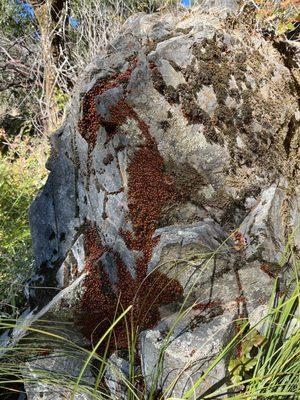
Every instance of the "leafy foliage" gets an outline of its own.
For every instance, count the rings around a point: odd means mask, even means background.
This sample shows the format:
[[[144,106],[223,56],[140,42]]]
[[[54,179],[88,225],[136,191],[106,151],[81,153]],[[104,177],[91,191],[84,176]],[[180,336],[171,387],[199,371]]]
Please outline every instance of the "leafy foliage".
[[[299,24],[300,20],[300,13],[299,8],[300,4],[299,0],[284,0],[276,1],[258,0],[254,2],[256,9],[256,19],[259,25],[265,26],[268,29],[273,31],[277,35],[285,34],[290,31],[292,31],[296,28],[296,24]]]
[[[10,36],[16,39],[25,35],[30,34],[36,30],[35,20],[33,15],[21,0],[1,0],[0,7],[0,32]]]
[[[250,371],[256,366],[257,360],[257,356],[253,354],[253,350],[254,350],[260,347],[264,339],[264,337],[256,330],[252,330],[242,341],[239,346],[238,357],[231,359],[229,363],[228,369],[231,374],[231,380],[233,384],[237,384],[247,377]]]
[[[56,87],[55,90],[54,97],[55,95],[56,102],[58,106],[59,111],[61,111],[62,112],[65,108],[69,100],[69,96],[68,94],[63,92],[60,88]]]
[[[44,150],[41,144],[38,144],[36,140],[32,142],[26,134],[26,126],[22,136],[18,136],[12,143],[9,143],[8,152],[4,155],[0,155],[0,266],[0,309],[15,312],[6,307],[17,306],[16,302],[22,291],[22,286],[30,271],[33,261],[30,234],[28,220],[28,208],[35,194],[42,184],[46,175],[46,171],[44,166],[45,158]]]

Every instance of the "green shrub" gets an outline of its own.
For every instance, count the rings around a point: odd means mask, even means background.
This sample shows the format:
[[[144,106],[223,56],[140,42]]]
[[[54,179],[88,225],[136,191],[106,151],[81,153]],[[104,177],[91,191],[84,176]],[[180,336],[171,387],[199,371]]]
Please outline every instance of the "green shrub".
[[[15,312],[8,307],[15,308],[22,292],[22,287],[21,287],[28,275],[33,263],[33,259],[28,219],[28,208],[34,196],[43,183],[46,176],[46,171],[44,166],[45,160],[45,154],[42,144],[38,144],[36,139],[32,142],[28,139],[17,136],[13,143],[9,143],[8,150],[4,155],[0,153],[0,311]]]
[[[296,28],[296,24],[300,22],[299,0],[287,0],[281,1],[256,0],[251,3],[255,6],[256,14],[256,19],[258,27],[262,29],[266,29],[272,31],[277,35],[282,35],[294,30]]]

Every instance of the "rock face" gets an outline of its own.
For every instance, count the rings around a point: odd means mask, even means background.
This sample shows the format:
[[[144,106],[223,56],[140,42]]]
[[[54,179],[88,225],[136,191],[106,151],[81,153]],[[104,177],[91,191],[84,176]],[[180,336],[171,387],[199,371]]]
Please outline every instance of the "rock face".
[[[230,18],[223,19],[216,13],[195,11],[175,14],[136,15],[127,21],[119,38],[110,48],[105,57],[88,66],[72,102],[66,122],[52,138],[52,153],[48,163],[50,174],[46,185],[30,208],[30,221],[36,259],[36,274],[30,283],[29,298],[32,309],[42,314],[48,303],[55,304],[58,319],[65,315],[74,320],[74,330],[78,329],[89,339],[97,340],[113,320],[117,305],[134,305],[130,323],[140,333],[141,364],[147,387],[150,391],[155,371],[160,367],[161,373],[156,380],[158,390],[167,391],[168,396],[181,396],[231,337],[236,318],[244,316],[254,323],[268,302],[287,236],[300,220],[298,151],[299,147],[299,73],[293,63],[287,59],[287,50],[240,26],[233,28]],[[112,350],[127,348],[126,325],[121,322],[115,329]],[[226,366],[221,364],[198,390],[202,392],[226,374]],[[50,288],[64,289],[74,284],[65,301]],[[161,364],[159,355],[166,336],[171,340]],[[176,325],[176,312],[180,308],[191,309]],[[295,247],[300,246],[299,235],[295,235]]]
[[[71,398],[73,387],[84,363],[83,357],[76,357],[73,353],[72,357],[63,355],[58,350],[45,357],[37,358],[25,364],[24,373],[26,377],[25,388],[28,399],[37,400],[63,400],[69,398]],[[82,381],[82,386],[88,388],[88,386],[93,384],[95,380],[91,370],[87,369],[84,374]],[[92,400],[93,396],[90,393],[81,393],[77,392],[74,396],[74,400]],[[61,383],[58,385],[49,384],[49,381],[57,381]],[[65,383],[63,388],[61,382]]]

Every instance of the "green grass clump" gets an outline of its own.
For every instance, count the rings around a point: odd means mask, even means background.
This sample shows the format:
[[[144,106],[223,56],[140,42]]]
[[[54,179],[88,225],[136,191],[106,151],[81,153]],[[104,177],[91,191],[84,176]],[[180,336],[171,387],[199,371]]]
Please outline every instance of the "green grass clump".
[[[289,261],[290,281],[284,288],[280,276],[275,280],[273,292],[264,317],[252,327],[246,317],[236,321],[240,328],[238,332],[212,362],[187,389],[181,400],[194,399],[198,400],[231,398],[238,400],[282,399],[291,400],[300,398],[300,322],[299,313],[300,285],[298,277],[300,264],[293,251],[293,246],[290,241],[282,261],[282,267]],[[115,315],[113,322],[97,343],[89,349],[81,347],[70,339],[72,335],[66,334],[64,325],[69,324],[70,334],[72,330],[72,324],[53,321],[40,321],[28,326],[24,323],[23,329],[28,333],[22,340],[14,344],[0,359],[0,393],[4,392],[8,394],[14,390],[25,390],[23,385],[45,383],[52,391],[65,391],[70,399],[76,399],[75,394],[84,393],[97,400],[112,398],[105,383],[105,371],[109,361],[109,344],[114,336],[114,328],[120,321],[131,317],[130,307],[119,315]],[[147,389],[141,373],[138,360],[139,356],[138,332],[132,332],[128,328],[128,348],[129,376],[125,376],[121,371],[115,371],[121,382],[124,389],[124,395],[127,400],[165,400],[170,399],[171,387],[162,392],[158,386],[158,376],[162,371],[163,363],[158,363],[157,369],[154,373],[152,387]],[[35,361],[40,355],[42,360],[48,357],[51,362],[52,354],[80,360],[82,367],[75,377],[71,371],[48,370],[37,368],[32,375],[26,366],[26,361]],[[214,370],[217,365],[224,360],[228,368],[226,376],[217,384],[203,393],[203,385],[206,379]],[[9,328],[13,328],[15,323],[14,319],[0,318],[0,334]],[[162,344],[161,361],[170,342],[175,325],[168,334]],[[85,373],[88,369],[93,371],[94,378],[93,383],[86,381]],[[190,307],[178,312],[177,324],[188,311]],[[99,355],[97,351],[104,341],[107,349]],[[3,348],[0,341],[0,353]],[[207,262],[204,267],[209,267]]]
[[[282,269],[288,262],[290,270],[290,280],[285,288],[280,275],[276,278],[273,291],[266,314],[259,322],[251,327],[247,319],[237,321],[240,326],[240,331],[215,359],[211,365],[186,392],[183,399],[190,399],[196,396],[197,400],[204,399],[220,399],[229,397],[236,400],[283,399],[300,399],[300,284],[299,279],[300,261],[293,250],[293,240],[291,236],[281,258]],[[221,360],[227,360],[231,358],[228,364],[228,374],[225,388],[210,391],[197,398],[196,393],[206,377]]]
[[[22,292],[22,285],[24,281],[29,275],[33,262],[33,256],[31,248],[31,242],[28,218],[28,208],[35,195],[44,182],[46,175],[46,170],[44,166],[46,156],[42,145],[35,140],[31,142],[20,137],[16,137],[13,143],[9,143],[7,151],[3,154],[0,153],[0,311],[6,310],[9,314],[13,313]]]
[[[181,400],[194,399],[200,400],[230,398],[237,400],[283,399],[287,400],[298,399],[300,395],[300,341],[299,318],[299,302],[300,286],[298,281],[295,288],[288,294],[278,297],[275,286],[274,292],[267,315],[256,325],[250,328],[246,320],[239,332],[227,345],[211,364],[187,390]],[[60,328],[60,324],[54,321],[39,321],[32,326],[23,326],[28,335],[13,346],[10,351],[0,358],[0,393],[8,394],[20,387],[21,392],[23,386],[41,384],[48,385],[49,391],[58,392],[66,391],[69,399],[75,399],[75,394],[84,393],[96,400],[112,399],[104,380],[105,370],[108,364],[108,356],[107,352],[101,355],[97,354],[97,350],[103,341],[112,337],[114,327],[124,318],[129,317],[130,307],[119,316],[115,318],[111,326],[103,335],[97,344],[90,350],[80,347],[67,337]],[[261,340],[257,343],[258,351],[249,361],[251,365],[251,373],[247,379],[243,379],[236,383],[232,383],[234,376],[234,371],[228,370],[226,385],[222,382],[221,388],[206,392],[201,395],[196,394],[208,375],[212,372],[218,363],[234,354],[236,349],[255,336],[259,327]],[[127,379],[120,371],[115,370],[116,374],[120,379],[127,395],[125,399],[132,400],[146,399],[151,400],[176,400],[157,390],[147,391],[140,373],[132,373]],[[75,377],[71,371],[60,371],[43,369],[36,366],[33,373],[26,368],[26,361],[36,361],[39,357],[51,360],[52,354],[56,357],[67,357],[81,362],[82,369]],[[0,333],[16,325],[13,320],[0,318]],[[88,367],[93,372],[94,378],[93,383],[86,380],[85,373]],[[131,371],[136,371],[136,361],[129,356]],[[0,353],[3,349],[0,342]],[[138,352],[137,346],[133,352]],[[137,345],[135,340],[132,345]]]

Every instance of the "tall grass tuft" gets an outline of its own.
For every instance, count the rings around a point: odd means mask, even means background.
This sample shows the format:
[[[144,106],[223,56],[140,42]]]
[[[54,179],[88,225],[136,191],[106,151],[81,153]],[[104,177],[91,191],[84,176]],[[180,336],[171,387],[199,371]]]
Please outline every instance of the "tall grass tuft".
[[[237,400],[248,399],[297,399],[300,395],[300,325],[299,312],[300,286],[298,277],[299,271],[299,261],[292,250],[292,242],[290,241],[282,261],[282,266],[290,259],[290,281],[287,287],[283,287],[280,275],[276,280],[269,306],[262,320],[251,326],[249,321],[242,319],[239,331],[218,355],[208,368],[202,372],[187,390],[182,399],[221,399],[229,397]],[[115,315],[113,322],[109,328],[92,348],[81,346],[72,337],[72,326],[53,321],[38,321],[32,326],[23,326],[27,333],[23,339],[14,345],[0,359],[0,393],[24,390],[24,386],[40,384],[46,385],[51,394],[61,390],[69,399],[76,400],[76,394],[87,394],[92,399],[108,399],[112,398],[105,381],[105,372],[108,364],[115,372],[124,389],[124,398],[130,400],[166,400],[172,388],[166,388],[164,394],[159,389],[159,377],[163,364],[159,362],[153,376],[153,386],[147,388],[140,371],[138,358],[139,354],[138,332],[131,330],[129,321],[127,333],[128,339],[127,360],[129,364],[129,374],[125,376],[109,361],[109,348],[115,326],[123,321],[131,318],[130,306],[119,315]],[[65,357],[70,360],[77,360],[81,366],[77,372],[46,369],[34,364],[29,371],[26,362],[40,359],[52,361],[53,357]],[[228,366],[227,375],[221,384],[199,395],[203,382],[219,363],[224,360]],[[0,334],[15,325],[14,319],[2,318],[0,322]],[[174,326],[162,344],[160,360],[162,360],[169,343]],[[178,313],[177,324],[187,314],[191,308],[183,306]],[[214,256],[212,252],[204,264],[204,269],[209,266],[209,259]],[[238,349],[249,353],[249,358],[239,354]],[[94,378],[90,380],[87,371],[91,372]],[[4,347],[0,339],[0,354]],[[103,349],[103,343],[106,343],[105,349],[98,353],[98,349]],[[227,363],[229,359],[236,361]],[[237,373],[240,379],[236,379]],[[200,259],[205,255],[201,254]]]
[[[273,399],[300,399],[300,284],[299,280],[300,262],[293,251],[293,241],[289,239],[285,251],[285,255],[282,259],[282,268],[291,259],[290,272],[291,277],[287,287],[283,287],[282,276],[277,277],[274,286],[273,292],[266,315],[252,327],[248,321],[241,321],[241,327],[240,331],[218,356],[211,365],[188,390],[184,395],[184,399],[189,399],[195,396],[196,391],[210,371],[222,360],[232,356],[232,361],[236,361],[234,368],[228,368],[227,387],[200,396],[196,400],[205,399],[231,398],[238,400],[258,400],[266,398]],[[249,352],[248,360],[242,353],[243,362],[235,357],[238,348]],[[237,375],[237,371],[240,379],[236,379]],[[248,342],[253,343],[250,347]],[[243,347],[244,342],[248,345]]]

